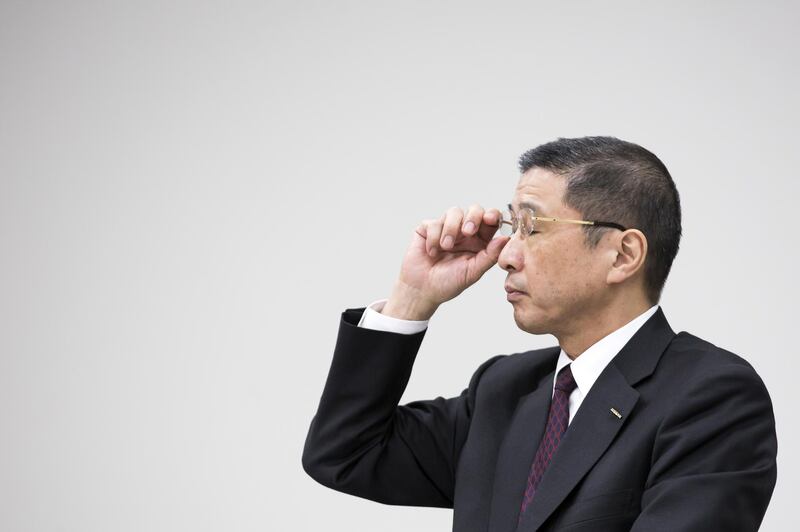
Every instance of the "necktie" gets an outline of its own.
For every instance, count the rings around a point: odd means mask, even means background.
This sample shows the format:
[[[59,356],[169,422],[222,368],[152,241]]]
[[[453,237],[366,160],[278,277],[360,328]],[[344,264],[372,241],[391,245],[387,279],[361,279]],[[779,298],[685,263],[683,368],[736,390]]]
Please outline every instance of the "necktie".
[[[551,403],[545,432],[534,457],[528,478],[527,485],[522,502],[519,518],[520,522],[525,511],[532,501],[540,481],[558,447],[563,435],[567,430],[569,419],[569,395],[577,386],[571,371],[570,364],[560,370],[556,380],[554,392]]]

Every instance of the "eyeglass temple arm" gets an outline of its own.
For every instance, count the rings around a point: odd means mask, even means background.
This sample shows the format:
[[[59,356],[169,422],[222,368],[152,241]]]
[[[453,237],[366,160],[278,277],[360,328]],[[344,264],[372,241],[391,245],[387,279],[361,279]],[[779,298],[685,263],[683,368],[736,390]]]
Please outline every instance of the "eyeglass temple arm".
[[[619,224],[613,222],[595,221],[575,220],[543,217],[533,216],[532,219],[538,221],[564,222],[569,223],[574,223],[584,225],[590,225],[613,228],[625,231],[625,227]],[[501,225],[504,223],[511,225],[511,222],[506,220],[500,219]],[[509,212],[513,212],[513,208],[511,204],[507,204]]]
[[[607,222],[595,221],[594,220],[593,225],[598,226],[614,228],[622,231],[626,231],[627,229],[623,226],[619,224],[611,222]]]
[[[595,221],[577,220],[554,218],[542,217],[534,216],[533,219],[539,221],[564,222],[568,223],[572,223],[584,225],[589,225],[614,228],[624,231],[627,229],[625,227],[619,224],[612,222]]]
[[[533,217],[534,220],[543,221],[574,223],[578,224],[598,226],[614,228],[624,231],[627,229],[623,226],[614,222],[592,221],[579,220],[563,219],[555,218],[537,217]]]

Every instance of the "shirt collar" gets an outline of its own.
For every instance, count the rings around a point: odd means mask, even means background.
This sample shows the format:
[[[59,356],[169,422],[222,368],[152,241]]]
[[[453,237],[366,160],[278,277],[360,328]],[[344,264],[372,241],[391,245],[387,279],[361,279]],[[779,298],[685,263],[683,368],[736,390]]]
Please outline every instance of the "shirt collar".
[[[644,312],[623,326],[604,337],[591,346],[573,361],[568,356],[562,349],[559,355],[556,368],[556,377],[563,367],[571,363],[571,370],[577,386],[584,398],[594,383],[608,364],[628,342],[641,327],[658,309],[658,305],[654,305]]]

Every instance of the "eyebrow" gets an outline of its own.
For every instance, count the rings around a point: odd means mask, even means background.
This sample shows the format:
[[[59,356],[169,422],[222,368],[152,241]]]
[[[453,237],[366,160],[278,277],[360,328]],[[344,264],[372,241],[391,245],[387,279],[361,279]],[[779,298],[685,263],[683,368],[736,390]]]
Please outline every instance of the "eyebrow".
[[[542,216],[547,217],[543,210],[539,205],[534,202],[526,201],[519,203],[519,208],[527,208],[532,209],[537,216]],[[513,205],[511,205],[512,209],[513,211]]]

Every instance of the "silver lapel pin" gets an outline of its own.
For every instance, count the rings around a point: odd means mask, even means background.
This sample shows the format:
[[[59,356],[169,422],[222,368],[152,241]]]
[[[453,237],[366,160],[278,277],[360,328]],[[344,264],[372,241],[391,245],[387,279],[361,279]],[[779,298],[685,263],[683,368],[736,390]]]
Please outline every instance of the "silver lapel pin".
[[[620,419],[622,418],[622,416],[614,407],[610,408],[610,412]]]

